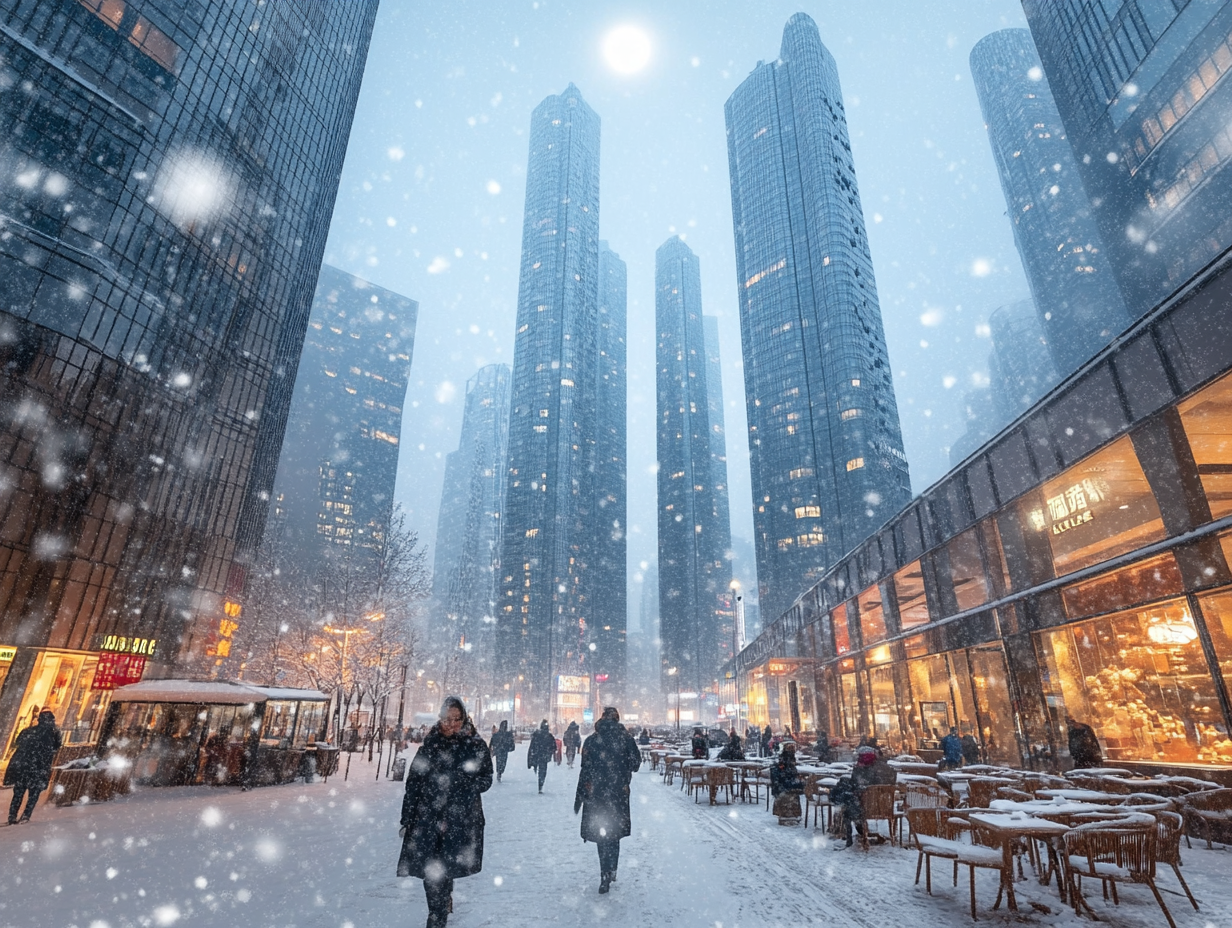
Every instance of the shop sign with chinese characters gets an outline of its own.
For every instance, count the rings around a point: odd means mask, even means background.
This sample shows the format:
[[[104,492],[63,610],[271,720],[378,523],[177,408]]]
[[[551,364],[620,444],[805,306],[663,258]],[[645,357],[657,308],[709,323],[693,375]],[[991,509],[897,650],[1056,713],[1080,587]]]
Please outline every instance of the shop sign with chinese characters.
[[[1108,500],[1109,490],[1106,482],[1098,478],[1085,478],[1047,500],[1047,511],[1051,534],[1059,535],[1093,521],[1095,517],[1093,505]],[[1037,509],[1031,515],[1037,529],[1042,530],[1046,525],[1043,512]]]
[[[207,650],[207,655],[221,658],[229,657],[234,635],[240,625],[234,620],[240,616],[242,609],[239,603],[229,600],[224,603],[224,616],[220,621],[217,632],[217,639],[215,644]]]

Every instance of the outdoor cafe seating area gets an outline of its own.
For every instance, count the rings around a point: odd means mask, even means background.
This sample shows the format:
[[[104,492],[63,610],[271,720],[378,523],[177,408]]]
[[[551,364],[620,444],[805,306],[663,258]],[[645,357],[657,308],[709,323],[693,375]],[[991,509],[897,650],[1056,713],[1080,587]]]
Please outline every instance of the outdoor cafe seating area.
[[[1208,849],[1232,840],[1232,789],[1194,776],[1141,775],[1116,767],[1077,769],[1058,775],[979,763],[945,771],[911,754],[887,760],[898,776],[895,785],[869,786],[861,796],[866,834],[857,846],[867,852],[871,843],[884,843],[904,856],[903,867],[914,867],[915,885],[931,896],[936,877],[947,876],[956,888],[962,875],[973,921],[989,908],[1019,911],[1015,884],[1032,878],[1077,915],[1098,918],[1089,901],[1093,892],[1117,907],[1122,893],[1143,893],[1157,905],[1160,919],[1177,928],[1169,903],[1201,908],[1183,875],[1182,854],[1195,846]],[[713,805],[752,804],[771,811],[770,774],[773,757],[751,757],[740,762],[693,758],[688,744],[655,743],[641,748],[644,757],[666,786],[675,786],[695,802]],[[797,769],[804,783],[802,828],[829,830],[843,811],[830,802],[830,792],[855,766],[850,761],[821,763],[805,749],[797,753]],[[976,872],[997,873],[996,899],[985,899],[977,887]],[[946,866],[934,874],[936,861]]]

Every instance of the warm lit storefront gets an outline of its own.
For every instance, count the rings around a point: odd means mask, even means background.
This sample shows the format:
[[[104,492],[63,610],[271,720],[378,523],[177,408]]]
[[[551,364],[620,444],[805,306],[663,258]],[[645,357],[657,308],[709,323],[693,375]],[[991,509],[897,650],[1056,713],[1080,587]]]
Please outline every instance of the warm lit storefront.
[[[788,724],[783,684],[769,670],[788,656],[806,657],[815,674],[811,685],[793,675],[797,690],[815,696],[815,727],[851,743],[871,736],[890,748],[936,758],[941,737],[954,727],[981,761],[1065,769],[1069,718],[1093,726],[1108,763],[1145,769],[1197,767],[1232,785],[1232,373],[1232,336],[1227,325],[1232,275],[1224,271],[1203,294],[1157,311],[840,561],[727,667],[747,688],[750,713],[781,727]]]

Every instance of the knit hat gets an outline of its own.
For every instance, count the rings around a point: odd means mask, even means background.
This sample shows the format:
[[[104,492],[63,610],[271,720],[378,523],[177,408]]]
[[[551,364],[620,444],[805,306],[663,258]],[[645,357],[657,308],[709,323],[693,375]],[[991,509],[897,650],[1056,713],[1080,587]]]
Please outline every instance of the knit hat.
[[[865,746],[858,749],[856,753],[857,764],[864,766],[873,765],[876,761],[876,752],[873,748]]]

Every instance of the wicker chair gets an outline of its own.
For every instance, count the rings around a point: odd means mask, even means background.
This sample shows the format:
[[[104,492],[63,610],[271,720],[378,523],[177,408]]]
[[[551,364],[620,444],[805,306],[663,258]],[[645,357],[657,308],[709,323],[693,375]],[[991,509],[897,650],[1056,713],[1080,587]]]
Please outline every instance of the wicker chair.
[[[994,869],[999,873],[999,882],[997,896],[993,908],[999,908],[1005,887],[1009,887],[1009,892],[1012,900],[1013,873],[1004,874],[1005,864],[1000,841],[994,836],[987,834],[975,823],[970,822],[972,845],[960,847],[957,863],[968,866],[969,870],[970,902],[972,919],[977,920],[975,900],[975,888],[974,873],[977,868]]]
[[[903,797],[898,818],[899,835],[906,844],[906,833],[904,829],[910,827],[910,819],[905,814],[912,809],[949,809],[952,803],[952,799],[948,791],[938,785],[912,783],[907,785]]]
[[[817,778],[809,778],[806,782],[806,788],[804,793],[805,803],[804,826],[808,827],[810,810],[812,810],[813,820],[813,827],[815,830],[820,816],[823,828],[829,829],[832,818],[833,805],[829,796],[829,789],[821,785]]]
[[[865,823],[866,841],[862,843],[867,847],[867,836],[870,830],[870,822],[878,820],[886,820],[891,844],[896,843],[897,831],[896,798],[897,788],[893,785],[873,785],[865,788],[860,797],[861,809]]]
[[[1069,897],[1077,915],[1083,907],[1094,915],[1081,893],[1081,879],[1101,880],[1106,895],[1110,887],[1113,904],[1119,904],[1116,888],[1117,883],[1146,885],[1152,892],[1171,928],[1177,927],[1155,883],[1156,860],[1158,845],[1158,827],[1110,827],[1102,822],[1076,826],[1064,836],[1069,878]]]
[[[970,808],[988,808],[991,801],[997,797],[997,791],[1006,784],[997,779],[976,777],[968,781],[967,788],[967,803]]]
[[[706,786],[706,768],[699,765],[683,767],[683,772],[682,787],[686,789],[687,794],[692,795]]]
[[[721,790],[726,790],[727,797],[726,802],[730,805],[736,786],[735,771],[729,767],[716,767],[702,767],[705,786],[711,804],[717,804],[717,798]],[[695,802],[700,795],[701,788],[695,788]]]
[[[1184,824],[1183,818],[1180,814],[1170,811],[1156,811],[1151,811],[1157,822],[1157,863],[1170,865],[1195,910],[1199,910],[1198,904],[1179,869],[1182,863],[1180,853],[1180,840]]]
[[[1232,789],[1224,788],[1187,794],[1179,800],[1181,804],[1181,812],[1184,818],[1187,841],[1190,835],[1204,836],[1209,850],[1212,846],[1212,833],[1216,825],[1232,826]]]
[[[959,853],[968,846],[957,840],[964,829],[956,826],[953,821],[954,815],[952,810],[939,807],[906,808],[905,813],[911,836],[911,845],[917,849],[918,854],[915,884],[919,883],[921,868],[925,870],[927,891],[931,896],[931,858],[936,857],[954,862],[954,883],[957,883],[957,864]]]

